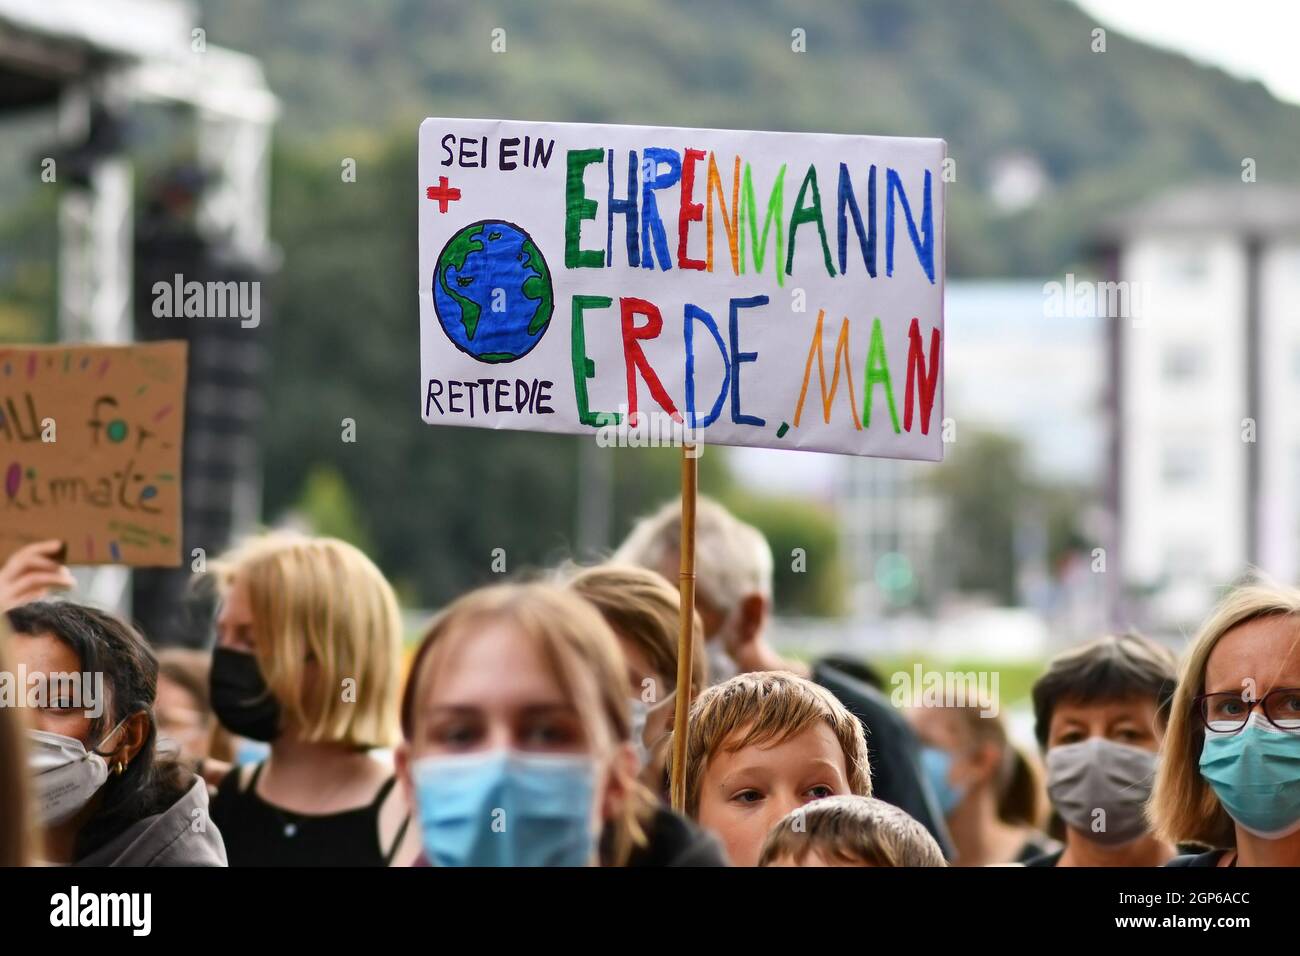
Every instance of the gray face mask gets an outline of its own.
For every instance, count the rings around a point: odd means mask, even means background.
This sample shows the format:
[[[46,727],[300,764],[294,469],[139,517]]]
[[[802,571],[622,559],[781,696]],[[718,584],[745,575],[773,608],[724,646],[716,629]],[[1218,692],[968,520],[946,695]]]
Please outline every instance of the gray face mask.
[[[1150,751],[1114,742],[1101,737],[1091,737],[1084,741],[1051,748],[1046,754],[1047,784],[1052,804],[1065,822],[1098,843],[1114,846],[1129,842],[1149,832],[1144,809],[1153,785],[1157,755]]]

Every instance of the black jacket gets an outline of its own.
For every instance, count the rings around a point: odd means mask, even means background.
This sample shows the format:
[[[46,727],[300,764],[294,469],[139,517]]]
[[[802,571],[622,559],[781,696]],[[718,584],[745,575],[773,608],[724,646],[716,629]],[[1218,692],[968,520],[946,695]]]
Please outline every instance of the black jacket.
[[[634,849],[627,863],[628,867],[726,867],[728,863],[724,852],[714,837],[666,807],[659,809],[651,820],[647,831],[648,845]]]
[[[879,690],[824,660],[814,666],[812,679],[833,693],[847,709],[859,719],[866,735],[871,769],[873,796],[902,809],[925,827],[938,843],[946,859],[953,860],[954,848],[938,803],[920,767],[918,738],[908,722]]]

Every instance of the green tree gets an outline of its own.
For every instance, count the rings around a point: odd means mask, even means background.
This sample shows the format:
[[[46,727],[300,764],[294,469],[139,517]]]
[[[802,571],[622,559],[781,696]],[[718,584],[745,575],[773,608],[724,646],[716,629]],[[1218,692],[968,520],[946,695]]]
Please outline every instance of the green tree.
[[[373,550],[372,538],[366,525],[366,519],[356,506],[346,481],[336,468],[328,465],[316,465],[308,474],[296,510],[308,523],[314,533],[337,538],[349,542],[365,552]]]
[[[774,564],[774,605],[780,613],[816,616],[836,616],[844,611],[845,579],[840,554],[838,525],[833,514],[826,507],[802,499],[750,494],[733,494],[724,501],[739,518],[754,525],[765,535],[773,552]]]
[[[943,534],[943,550],[953,572],[954,584],[961,590],[987,592],[1007,604],[1015,603],[1017,595],[1016,529],[1018,518],[1032,501],[1034,490],[1026,469],[1022,447],[1017,440],[997,433],[968,431],[951,447],[947,460],[934,472],[934,486],[944,500],[947,516]]]
[[[1086,545],[1079,526],[1086,497],[1081,489],[1045,482],[1031,473],[1022,445],[1017,439],[999,433],[969,429],[951,447],[947,459],[934,473],[933,486],[943,502],[947,516],[939,552],[959,590],[989,593],[1005,604],[1018,603],[1018,574],[1024,560],[1041,559],[1049,572],[1063,554]],[[1039,551],[1036,555],[1023,554],[1026,540]]]
[[[285,108],[280,129],[293,142],[320,142],[323,132],[345,132],[350,143],[373,137],[356,131],[401,123],[409,139],[425,115],[494,116],[580,121],[943,137],[957,165],[946,195],[949,275],[1042,275],[1058,272],[1077,257],[1090,231],[1107,216],[1175,182],[1207,177],[1238,186],[1244,143],[1262,171],[1296,182],[1300,113],[1261,86],[1109,30],[1104,54],[1091,49],[1095,19],[1071,3],[1027,0],[969,0],[947,4],[896,0],[713,0],[572,0],[561,5],[509,0],[485,4],[433,4],[419,0],[373,0],[362,7],[348,0],[287,3],[270,0],[201,0],[209,40],[259,56]],[[989,198],[991,185],[1012,151],[1030,155],[1045,173],[1050,199],[1014,215],[1003,214]],[[791,54],[792,26],[806,30],[806,52]],[[489,42],[495,29],[504,29],[508,53],[494,53]]]

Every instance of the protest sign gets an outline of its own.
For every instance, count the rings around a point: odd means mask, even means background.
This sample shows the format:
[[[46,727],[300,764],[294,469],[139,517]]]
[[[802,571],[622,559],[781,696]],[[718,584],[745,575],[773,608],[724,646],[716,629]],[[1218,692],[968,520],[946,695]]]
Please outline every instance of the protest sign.
[[[943,375],[944,141],[867,136],[431,118],[422,122],[419,140],[419,279],[422,417],[428,423],[590,434],[618,444],[718,443],[927,460],[942,459]]]
[[[68,564],[119,564],[137,566],[176,566],[180,564],[181,470],[187,347],[183,341],[122,346],[67,346],[0,348],[0,512],[0,560],[27,542],[56,538],[66,542]]]

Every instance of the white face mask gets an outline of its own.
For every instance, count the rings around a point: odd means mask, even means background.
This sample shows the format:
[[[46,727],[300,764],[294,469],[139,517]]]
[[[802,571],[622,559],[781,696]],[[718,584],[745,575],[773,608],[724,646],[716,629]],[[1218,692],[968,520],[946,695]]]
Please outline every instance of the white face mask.
[[[34,777],[38,817],[42,826],[53,826],[68,820],[83,808],[108,779],[108,766],[103,756],[94,750],[87,751],[81,740],[52,732],[28,730],[29,768]],[[107,740],[123,725],[124,717],[102,740]]]
[[[638,696],[630,697],[631,725],[631,741],[636,752],[640,769],[644,768],[649,761],[650,754],[644,738],[645,730],[650,706]]]

